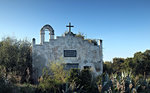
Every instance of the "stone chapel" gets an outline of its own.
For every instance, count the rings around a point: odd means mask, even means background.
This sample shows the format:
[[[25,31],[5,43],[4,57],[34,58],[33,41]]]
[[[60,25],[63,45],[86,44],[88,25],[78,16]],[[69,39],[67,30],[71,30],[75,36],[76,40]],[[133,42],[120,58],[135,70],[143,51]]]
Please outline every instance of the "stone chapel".
[[[50,62],[58,60],[61,58],[64,60],[65,67],[68,69],[75,68],[83,69],[88,68],[92,69],[96,76],[102,74],[103,70],[103,59],[102,44],[102,40],[99,39],[97,42],[99,44],[95,44],[83,39],[84,38],[78,37],[72,32],[71,31],[71,24],[70,22],[68,26],[65,27],[69,27],[69,32],[65,33],[65,35],[61,36],[57,36],[55,39],[54,29],[49,25],[48,24],[42,27],[40,31],[40,44],[36,44],[36,41],[33,37],[32,44],[32,59],[33,75],[34,79],[38,79],[42,74],[42,71],[44,67],[47,67]],[[49,31],[49,40],[47,43],[45,40],[45,31]]]

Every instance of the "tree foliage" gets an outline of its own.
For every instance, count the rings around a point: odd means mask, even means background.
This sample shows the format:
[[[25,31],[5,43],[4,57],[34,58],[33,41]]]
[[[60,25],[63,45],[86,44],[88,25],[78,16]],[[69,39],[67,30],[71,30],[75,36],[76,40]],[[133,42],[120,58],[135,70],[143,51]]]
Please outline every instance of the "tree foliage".
[[[64,70],[64,66],[62,62],[61,61],[63,60],[59,60],[59,63],[58,61],[56,62],[51,62],[49,67],[44,69],[43,70],[43,74],[39,81],[39,84],[38,89],[41,90],[41,93],[45,92],[46,93],[50,93],[48,92],[55,93],[62,93],[62,91],[64,88],[64,84],[65,84],[68,77],[68,71],[66,71]]]
[[[3,38],[3,39],[0,43],[0,65],[5,67],[4,68],[6,73],[6,79],[9,75],[10,78],[12,75],[16,77],[20,77],[20,80],[17,81],[22,82],[27,82],[29,79],[30,74],[29,76],[30,73],[31,75],[32,66],[31,61],[32,63],[31,50],[32,52],[31,47],[30,41],[29,43],[27,40],[18,41],[15,39],[8,37],[7,38]]]
[[[106,61],[105,63],[104,61],[103,68],[103,72],[106,73],[111,74],[113,70],[112,66],[112,62]]]
[[[125,58],[127,59],[121,58],[115,58],[114,57],[113,62],[104,62],[104,71],[107,71],[107,73],[120,73],[124,71],[130,72],[131,71],[134,75],[138,75],[140,74],[145,75],[143,74],[148,75],[150,75],[150,71],[149,73],[150,69],[150,50],[146,50],[145,52],[137,52],[133,55],[135,56],[131,58]]]
[[[70,85],[72,86],[72,92],[83,93],[98,93],[98,89],[96,83],[96,79],[93,75],[91,70],[89,69],[84,69],[80,71],[79,69],[71,69],[70,72],[68,80]]]

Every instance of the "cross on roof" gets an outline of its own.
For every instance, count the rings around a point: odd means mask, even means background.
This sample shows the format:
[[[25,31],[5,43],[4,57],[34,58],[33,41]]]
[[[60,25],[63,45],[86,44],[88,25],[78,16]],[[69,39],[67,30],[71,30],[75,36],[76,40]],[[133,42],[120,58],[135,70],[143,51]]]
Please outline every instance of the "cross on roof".
[[[70,24],[65,27],[69,27],[69,34],[71,31],[71,27],[75,27],[70,25],[72,24],[70,22],[68,23]]]

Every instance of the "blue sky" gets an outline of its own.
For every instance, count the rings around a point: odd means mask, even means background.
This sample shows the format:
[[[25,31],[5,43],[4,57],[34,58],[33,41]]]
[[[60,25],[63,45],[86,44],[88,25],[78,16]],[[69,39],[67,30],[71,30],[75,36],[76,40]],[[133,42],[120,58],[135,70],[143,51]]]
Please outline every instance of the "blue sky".
[[[146,49],[150,49],[150,0],[0,0],[0,38],[8,36],[15,37],[19,39],[23,39],[27,38],[30,42],[35,37],[38,44],[40,40],[40,29],[46,24],[50,24],[55,31],[55,35],[58,36],[62,35],[67,30],[66,26],[70,21],[74,27],[72,30],[75,33],[82,32],[87,38],[96,39],[103,39],[103,47],[104,61],[111,60],[115,57],[132,57],[135,52],[141,51],[145,51]]]

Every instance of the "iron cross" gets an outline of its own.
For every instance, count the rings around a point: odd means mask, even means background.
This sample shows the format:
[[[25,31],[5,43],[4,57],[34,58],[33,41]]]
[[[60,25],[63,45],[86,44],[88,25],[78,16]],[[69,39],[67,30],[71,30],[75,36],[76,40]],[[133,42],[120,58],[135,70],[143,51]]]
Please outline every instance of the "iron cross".
[[[68,23],[70,24],[65,27],[69,27],[69,32],[71,32],[71,27],[75,27],[70,25],[72,24],[70,22]]]

